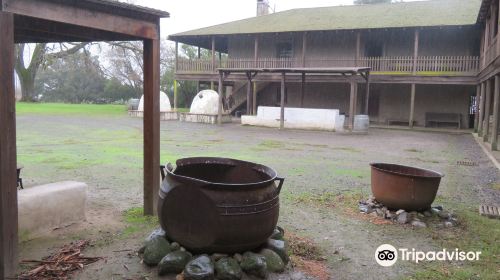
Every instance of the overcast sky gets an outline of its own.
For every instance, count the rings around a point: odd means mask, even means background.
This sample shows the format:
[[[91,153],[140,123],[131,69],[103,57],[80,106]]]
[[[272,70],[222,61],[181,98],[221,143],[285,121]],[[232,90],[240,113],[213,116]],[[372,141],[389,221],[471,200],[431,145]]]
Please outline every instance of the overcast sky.
[[[161,27],[162,39],[171,34],[214,25],[241,19],[252,17],[256,15],[256,6],[257,0],[185,0],[169,1],[147,0],[135,0],[133,3],[166,11],[172,16],[168,19],[162,20]],[[352,5],[353,0],[270,0],[270,5],[277,11],[289,10],[294,8],[317,7],[344,5]]]

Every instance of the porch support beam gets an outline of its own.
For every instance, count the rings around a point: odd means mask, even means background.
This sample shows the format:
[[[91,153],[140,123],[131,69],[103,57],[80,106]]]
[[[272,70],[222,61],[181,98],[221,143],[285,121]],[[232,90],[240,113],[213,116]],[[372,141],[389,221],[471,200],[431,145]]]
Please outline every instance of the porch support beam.
[[[414,118],[415,100],[416,88],[416,84],[411,84],[411,91],[410,108],[409,125],[410,128],[413,128]]]
[[[157,200],[160,182],[160,88],[160,39],[153,40],[144,40],[144,53],[144,116],[143,120],[144,138],[144,215],[155,215],[157,212]]]
[[[254,66],[257,67],[258,67],[257,62],[258,64],[259,54],[259,36],[257,35],[255,35],[254,42]]]
[[[177,80],[173,80],[174,86],[174,111],[176,111],[178,107],[178,85]],[[198,81],[198,85],[199,87],[199,83]]]
[[[218,92],[219,96],[218,103],[218,114],[217,123],[220,127],[222,125],[222,121],[223,101],[223,72],[221,71],[219,71]]]
[[[179,44],[176,40],[175,45],[175,70],[176,74],[178,70],[178,66],[179,54]]]
[[[493,113],[493,119],[492,134],[491,149],[495,151],[498,150],[498,129],[499,119],[500,101],[500,76],[497,74],[494,79],[494,92]]]
[[[360,53],[361,37],[361,33],[358,31],[356,34],[356,53],[355,62],[355,66],[357,66],[359,65]]]
[[[252,109],[252,113],[253,115],[257,115],[257,82],[253,82],[253,88],[252,93],[253,91]]]
[[[306,60],[307,42],[307,32],[303,32],[302,41],[302,50],[301,63],[302,67],[306,67]]]
[[[479,83],[476,87],[476,97],[474,107],[475,105],[475,109],[474,128],[474,132],[476,133],[478,132],[479,124],[479,104],[481,96],[481,86]]]
[[[197,58],[200,59],[201,59],[201,48],[199,47],[197,47]],[[197,83],[197,94],[200,90],[200,80],[198,80]]]
[[[414,46],[413,63],[413,75],[416,75],[417,69],[418,50],[419,48],[419,30],[417,29],[415,29],[414,38]]]
[[[300,103],[301,108],[304,108],[305,89],[306,75],[305,73],[302,73],[301,78],[301,99]]]
[[[483,141],[487,142],[489,137],[489,122],[491,110],[490,111],[491,105],[491,79],[486,81],[486,88],[485,92],[486,96],[485,101],[485,111],[483,125]]]
[[[285,91],[286,73],[284,72],[282,72],[281,83],[281,90],[280,105],[281,109],[280,114],[280,129],[284,129],[284,125],[285,109]]]
[[[246,95],[247,101],[246,114],[248,115],[252,115],[252,107],[253,109],[252,102],[253,99],[252,94],[252,74],[249,72],[246,73],[247,77],[247,97]]]
[[[354,123],[354,117],[356,113],[357,101],[356,103],[357,95],[357,84],[353,77],[351,77],[350,82],[350,97],[349,116],[349,123],[348,128],[351,133],[353,131]]]
[[[0,279],[6,279],[10,278],[17,279],[16,272],[18,261],[18,216],[17,193],[17,181],[16,170],[17,166],[16,151],[16,129],[14,75],[14,18],[13,13],[0,12],[0,33],[2,34],[0,46]]]
[[[365,108],[364,112],[368,117],[369,113],[369,108],[370,90],[370,72],[367,72],[366,75],[366,87],[365,104]]]
[[[486,83],[484,82],[480,84],[481,89],[480,96],[479,114],[478,127],[478,136],[480,136],[480,138],[483,134],[483,127],[484,121],[483,123],[484,118],[485,100],[485,87]]]

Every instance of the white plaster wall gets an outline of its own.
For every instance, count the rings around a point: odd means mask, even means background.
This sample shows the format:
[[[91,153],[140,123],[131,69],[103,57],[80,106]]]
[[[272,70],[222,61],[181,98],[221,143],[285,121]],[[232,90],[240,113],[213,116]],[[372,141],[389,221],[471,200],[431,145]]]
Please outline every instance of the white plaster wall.
[[[198,93],[194,98],[191,105],[190,109],[190,113],[193,114],[218,115],[218,101],[219,97],[218,93],[212,90],[203,90]]]
[[[160,91],[160,112],[168,112],[172,111],[171,104],[168,96],[164,92]],[[138,108],[138,111],[144,112],[144,95],[143,95],[140,100]]]

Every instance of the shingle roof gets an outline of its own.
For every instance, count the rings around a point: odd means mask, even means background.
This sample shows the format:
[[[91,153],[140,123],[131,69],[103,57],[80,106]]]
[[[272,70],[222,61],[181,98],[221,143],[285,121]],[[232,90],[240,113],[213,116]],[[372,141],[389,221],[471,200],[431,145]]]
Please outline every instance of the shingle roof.
[[[285,11],[263,16],[250,18],[204,28],[189,31],[171,35],[170,38],[175,40],[175,37],[206,35],[222,35],[306,31],[333,30],[369,29],[384,28],[417,27],[471,25],[475,24],[481,4],[481,0],[433,0],[431,1],[405,2],[401,3],[343,6],[297,9]]]

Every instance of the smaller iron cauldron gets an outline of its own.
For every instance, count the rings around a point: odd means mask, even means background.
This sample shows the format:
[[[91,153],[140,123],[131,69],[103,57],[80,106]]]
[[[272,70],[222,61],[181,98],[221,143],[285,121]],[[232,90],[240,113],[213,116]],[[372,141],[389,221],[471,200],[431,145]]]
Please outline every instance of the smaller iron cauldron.
[[[371,187],[373,195],[377,201],[392,209],[403,209],[409,211],[422,211],[430,208],[436,196],[441,179],[444,175],[435,171],[401,165],[382,163],[371,163]]]
[[[161,225],[170,239],[177,242],[193,252],[214,253],[235,253],[255,249],[267,241],[276,227],[279,215],[279,195],[284,179],[277,176],[277,172],[266,166],[249,162],[225,158],[187,158],[177,160],[175,170],[170,163],[161,169],[163,179],[158,206],[158,212]],[[280,182],[277,186],[274,181]]]

